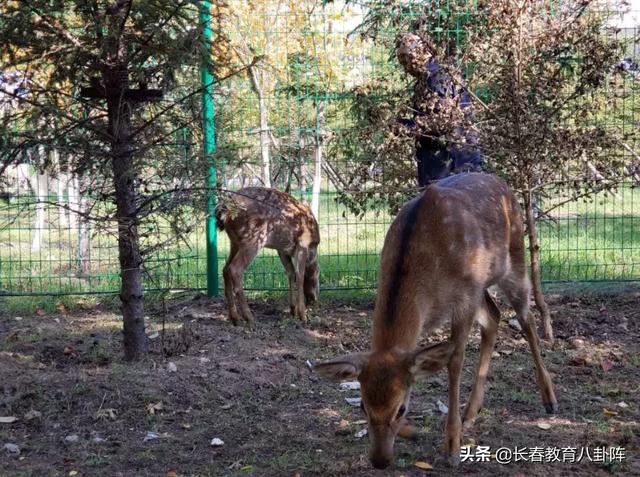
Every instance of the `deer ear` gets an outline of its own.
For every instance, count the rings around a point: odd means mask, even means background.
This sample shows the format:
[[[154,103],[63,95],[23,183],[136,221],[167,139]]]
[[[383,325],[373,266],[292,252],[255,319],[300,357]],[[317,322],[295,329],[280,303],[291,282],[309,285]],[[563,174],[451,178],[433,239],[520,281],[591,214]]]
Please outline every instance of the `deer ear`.
[[[448,341],[443,343],[428,346],[421,348],[414,352],[410,372],[415,376],[423,376],[433,374],[447,365],[453,353],[455,346],[452,342]]]
[[[354,379],[358,377],[369,358],[369,353],[355,353],[324,362],[314,365],[314,370],[324,377],[335,380]]]

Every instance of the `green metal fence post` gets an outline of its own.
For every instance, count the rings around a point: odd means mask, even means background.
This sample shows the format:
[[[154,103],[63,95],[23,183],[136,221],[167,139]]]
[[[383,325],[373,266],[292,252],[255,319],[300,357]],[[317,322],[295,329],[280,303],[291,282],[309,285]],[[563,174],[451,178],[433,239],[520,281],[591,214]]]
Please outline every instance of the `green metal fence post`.
[[[207,294],[211,297],[218,296],[218,266],[216,221],[214,213],[217,198],[216,193],[217,173],[214,161],[212,156],[216,149],[215,134],[213,88],[214,77],[211,73],[211,44],[212,40],[211,17],[211,1],[203,0],[200,3],[200,20],[203,38],[202,53],[201,78],[203,90],[202,100],[203,120],[203,153],[208,164],[207,185],[207,219],[206,234],[207,246],[206,250],[207,258]]]

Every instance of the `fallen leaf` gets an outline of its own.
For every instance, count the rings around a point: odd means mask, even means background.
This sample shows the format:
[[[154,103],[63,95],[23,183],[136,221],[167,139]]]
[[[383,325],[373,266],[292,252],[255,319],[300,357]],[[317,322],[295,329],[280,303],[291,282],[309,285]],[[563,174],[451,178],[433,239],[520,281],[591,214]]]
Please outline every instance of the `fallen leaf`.
[[[350,425],[349,421],[343,419],[339,422],[338,427],[342,429],[346,428]]]
[[[56,305],[56,308],[60,313],[65,314],[69,311],[68,310],[64,303],[61,302]]]
[[[173,362],[169,362],[167,366],[167,369],[171,372],[177,372],[177,365]]]
[[[357,438],[361,438],[365,436],[368,432],[367,428],[365,428],[358,431],[353,435]]]
[[[240,468],[241,473],[242,472],[251,472],[253,468],[252,465],[246,465]]]
[[[582,366],[589,365],[593,363],[593,358],[589,356],[583,355],[579,355],[574,357],[569,361],[569,364],[573,365]]]
[[[191,424],[187,423],[182,423],[181,427],[187,430],[192,428]]]
[[[213,438],[210,442],[210,445],[214,447],[219,447],[224,445],[224,441],[222,439],[215,437],[217,438]]]
[[[602,368],[604,372],[607,372],[611,370],[614,366],[613,362],[606,358],[604,358],[600,363]]]
[[[158,338],[160,336],[159,332],[156,331],[148,335],[148,338],[152,340]]]
[[[463,439],[463,446],[472,448],[476,446],[476,440],[470,437],[467,437]]]
[[[629,406],[626,402],[622,401],[618,403],[617,402],[617,406],[621,408],[628,408]]]
[[[618,415],[618,412],[610,410],[606,408],[603,408],[603,415],[607,417],[613,417]]]
[[[155,416],[155,412],[163,409],[163,405],[161,401],[160,402],[154,403],[149,403],[146,407],[148,413]]]
[[[542,422],[538,423],[537,422],[537,427],[544,430],[548,430],[552,428],[551,424]]]
[[[75,434],[71,434],[73,435],[69,435],[64,438],[64,441],[68,443],[74,443],[79,441],[79,436]]]
[[[105,419],[109,418],[110,419],[115,420],[117,416],[117,411],[113,408],[105,408],[97,411],[96,414],[95,419]]]
[[[15,422],[19,419],[17,417],[13,416],[7,416],[5,417],[0,417],[0,423],[5,424],[10,424]]]
[[[44,309],[39,307],[38,307],[35,312],[38,316],[44,316],[46,313]]]
[[[415,461],[413,465],[418,468],[422,470],[429,470],[433,469],[433,466],[430,464],[424,461]]]
[[[170,470],[166,473],[166,477],[178,477],[178,474],[176,470]]]
[[[75,349],[71,346],[66,346],[63,351],[63,354],[68,355],[70,355],[74,353],[75,351]]]
[[[74,470],[70,470],[72,471],[69,471],[68,475],[71,477],[78,475],[78,472]]]

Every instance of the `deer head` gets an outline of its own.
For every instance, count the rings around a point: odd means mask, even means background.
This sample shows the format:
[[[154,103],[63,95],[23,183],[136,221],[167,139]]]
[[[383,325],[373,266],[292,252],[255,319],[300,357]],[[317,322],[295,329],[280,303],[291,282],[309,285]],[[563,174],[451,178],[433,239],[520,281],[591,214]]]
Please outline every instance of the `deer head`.
[[[366,416],[371,445],[369,455],[373,466],[380,469],[385,468],[393,461],[393,448],[396,436],[411,438],[415,433],[406,416],[409,408],[410,392],[416,378],[433,374],[447,365],[455,347],[450,341],[421,348],[410,352],[397,350],[351,354],[326,362],[317,364],[314,369],[321,375],[335,380],[358,379],[361,385],[362,408]]]

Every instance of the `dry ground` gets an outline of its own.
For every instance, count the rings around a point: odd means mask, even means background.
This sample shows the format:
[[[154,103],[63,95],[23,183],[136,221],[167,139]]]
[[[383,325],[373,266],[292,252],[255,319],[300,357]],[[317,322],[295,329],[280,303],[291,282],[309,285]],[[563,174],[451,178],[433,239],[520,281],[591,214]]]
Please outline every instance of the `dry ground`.
[[[231,326],[224,318],[223,304],[200,297],[170,301],[166,310],[149,308],[149,332],[161,331],[163,314],[166,319],[165,332],[152,340],[153,352],[147,361],[131,366],[121,361],[118,313],[101,306],[90,306],[70,312],[21,314],[0,312],[0,417],[17,417],[15,423],[0,423],[0,446],[10,443],[19,446],[19,456],[0,449],[0,476],[78,475],[85,476],[419,476],[428,474],[412,465],[418,459],[434,465],[431,475],[534,476],[640,475],[639,449],[640,431],[640,317],[637,293],[613,298],[557,299],[551,302],[559,338],[554,348],[545,347],[544,357],[555,382],[561,410],[555,418],[545,415],[537,393],[528,351],[519,334],[503,322],[482,416],[465,438],[490,447],[571,447],[624,446],[628,457],[621,463],[510,463],[463,463],[459,471],[448,468],[439,451],[444,416],[435,407],[436,400],[446,401],[446,381],[444,373],[419,384],[414,392],[410,415],[424,432],[419,442],[398,442],[395,467],[387,471],[373,471],[366,458],[367,439],[353,435],[363,428],[361,410],[348,405],[344,398],[358,393],[340,391],[336,383],[320,381],[305,363],[367,348],[371,311],[370,301],[326,303],[314,309],[309,324],[304,326],[284,317],[284,301],[252,301],[258,322],[255,329]],[[477,356],[479,334],[476,329],[469,345],[463,381],[463,396],[467,396]],[[209,442],[216,436],[225,442],[222,447],[212,447]],[[143,441],[149,431],[156,433],[157,439]]]

